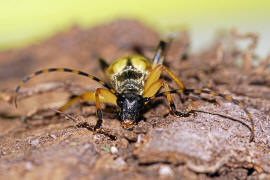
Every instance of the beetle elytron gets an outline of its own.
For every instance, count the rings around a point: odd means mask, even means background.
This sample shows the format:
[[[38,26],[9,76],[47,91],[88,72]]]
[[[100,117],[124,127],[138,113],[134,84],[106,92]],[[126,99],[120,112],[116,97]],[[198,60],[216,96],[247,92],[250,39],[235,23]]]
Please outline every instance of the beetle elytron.
[[[206,99],[200,96],[203,93],[221,97],[224,99],[237,105],[247,113],[251,124],[251,129],[250,141],[254,141],[254,123],[251,115],[241,102],[230,97],[210,90],[190,89],[185,88],[183,84],[170,69],[163,65],[164,55],[164,51],[166,44],[164,41],[160,41],[158,46],[154,55],[153,61],[149,62],[146,58],[140,55],[135,55],[124,57],[117,59],[109,66],[103,59],[99,60],[101,66],[109,80],[110,83],[108,84],[94,76],[93,76],[81,71],[65,68],[51,68],[38,71],[26,77],[16,89],[14,96],[15,106],[16,104],[16,98],[20,88],[22,85],[32,78],[38,75],[49,72],[68,72],[73,73],[87,77],[102,84],[106,89],[102,88],[98,88],[94,91],[87,92],[72,99],[59,109],[63,111],[71,105],[81,99],[84,100],[96,103],[96,114],[98,119],[94,129],[100,128],[102,124],[102,120],[101,103],[109,103],[120,107],[120,116],[122,127],[130,130],[136,124],[140,112],[145,104],[157,97],[166,96],[169,103],[169,109],[171,114],[178,117],[186,117],[195,112],[192,110],[186,113],[182,113],[176,110],[171,94],[173,93],[194,94],[199,98]],[[166,81],[160,77],[163,72],[165,72],[175,81],[179,88],[179,89],[170,91]],[[157,93],[162,86],[165,92]]]

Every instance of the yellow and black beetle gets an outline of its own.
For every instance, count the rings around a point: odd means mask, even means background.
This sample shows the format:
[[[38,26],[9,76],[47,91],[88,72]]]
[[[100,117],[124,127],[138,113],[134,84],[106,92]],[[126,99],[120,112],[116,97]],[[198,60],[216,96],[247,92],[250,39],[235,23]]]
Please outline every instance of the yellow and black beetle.
[[[191,89],[187,89],[183,84],[170,69],[163,65],[164,55],[164,51],[166,44],[164,41],[160,41],[153,58],[152,62],[148,61],[148,59],[140,55],[135,55],[124,57],[117,59],[109,66],[103,59],[99,59],[100,64],[110,82],[109,84],[108,84],[96,77],[84,72],[67,68],[51,68],[38,71],[26,77],[16,89],[14,97],[15,104],[16,106],[16,97],[19,90],[22,85],[32,78],[38,75],[49,72],[69,72],[88,77],[102,84],[106,89],[102,88],[98,88],[94,91],[87,92],[72,99],[59,109],[63,111],[71,105],[81,99],[96,103],[96,112],[98,119],[95,128],[95,130],[101,127],[102,121],[101,103],[109,103],[120,107],[120,117],[122,126],[127,129],[131,129],[137,121],[140,112],[149,101],[157,97],[166,96],[169,103],[169,108],[172,115],[179,117],[186,117],[195,112],[192,110],[186,113],[182,113],[176,110],[171,94],[174,93],[193,94],[202,99],[207,100],[200,95],[203,93],[221,97],[224,99],[237,105],[247,113],[251,124],[251,129],[250,141],[254,141],[254,123],[251,115],[241,102],[226,95],[209,90]],[[163,72],[165,72],[175,81],[179,88],[179,89],[170,91],[166,81],[160,77]],[[157,93],[162,86],[165,92]]]

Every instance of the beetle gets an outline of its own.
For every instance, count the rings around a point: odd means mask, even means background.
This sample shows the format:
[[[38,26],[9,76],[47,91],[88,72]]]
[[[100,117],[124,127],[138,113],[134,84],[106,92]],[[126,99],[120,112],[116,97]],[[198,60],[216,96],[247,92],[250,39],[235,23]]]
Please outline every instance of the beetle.
[[[164,58],[164,53],[166,45],[165,41],[160,41],[157,47],[152,61],[150,61],[145,57],[141,55],[133,55],[119,58],[109,65],[104,59],[100,58],[99,62],[109,81],[109,84],[92,75],[81,71],[67,68],[52,68],[40,70],[24,78],[19,85],[15,88],[14,101],[17,108],[16,98],[21,86],[34,77],[44,73],[55,72],[67,72],[85,76],[101,84],[105,88],[98,88],[94,91],[86,92],[72,99],[58,110],[63,111],[70,107],[74,103],[81,99],[90,102],[95,102],[96,106],[96,114],[98,119],[95,126],[94,130],[99,129],[102,125],[102,118],[101,103],[109,103],[121,108],[119,114],[122,127],[128,129],[132,129],[137,122],[140,112],[148,102],[156,98],[156,97],[165,96],[169,103],[169,109],[171,114],[177,117],[187,117],[194,113],[194,110],[184,113],[177,111],[171,94],[175,93],[188,95],[192,94],[201,99],[206,100],[201,94],[209,94],[215,97],[220,97],[227,101],[238,105],[248,116],[251,126],[250,142],[254,140],[254,124],[253,119],[249,111],[245,108],[243,103],[229,96],[211,90],[195,89],[187,89],[184,85],[170,69],[163,64]],[[174,90],[170,90],[166,80],[160,77],[163,72],[167,73],[171,79],[175,81],[179,89]],[[165,92],[158,93],[163,86]]]

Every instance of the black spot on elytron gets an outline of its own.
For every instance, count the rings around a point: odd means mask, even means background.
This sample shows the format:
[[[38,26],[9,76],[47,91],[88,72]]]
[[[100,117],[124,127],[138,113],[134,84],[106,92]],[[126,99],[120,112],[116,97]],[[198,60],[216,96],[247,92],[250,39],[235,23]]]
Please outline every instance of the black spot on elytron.
[[[130,66],[133,67],[131,60],[130,56],[129,58],[128,56],[127,61],[126,67]]]

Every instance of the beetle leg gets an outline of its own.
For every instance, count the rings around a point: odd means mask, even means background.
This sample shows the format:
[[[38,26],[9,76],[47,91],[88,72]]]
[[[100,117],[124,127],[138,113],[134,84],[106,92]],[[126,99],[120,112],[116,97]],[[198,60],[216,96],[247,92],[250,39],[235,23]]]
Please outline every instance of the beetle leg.
[[[98,118],[98,120],[95,126],[94,130],[98,129],[101,127],[102,123],[102,116],[101,107],[101,103],[110,103],[116,105],[117,105],[116,100],[116,96],[109,91],[109,90],[101,88],[99,88],[94,92],[87,92],[81,95],[74,98],[69,101],[58,110],[63,111],[69,107],[74,103],[81,99],[84,100],[92,102],[96,102],[96,114]]]
[[[83,100],[91,102],[95,102],[96,100],[95,96],[95,92],[87,92],[73,98],[61,107],[58,109],[61,111],[63,111],[70,107],[73,104],[80,100]],[[116,96],[109,91],[110,90],[103,89],[99,91],[103,92],[99,94],[99,96],[100,102],[105,103],[109,103],[114,105],[118,105],[116,103]]]
[[[162,72],[165,71],[167,72],[170,77],[174,80],[179,87],[181,89],[185,89],[185,86],[184,85],[170,69],[165,66],[161,64],[159,64],[154,67],[154,68],[150,73],[147,80],[146,81],[144,88],[144,92],[146,90],[154,83],[160,78]]]
[[[145,98],[149,97],[153,99],[154,97],[155,99],[155,95],[160,88],[163,87],[164,87],[165,92],[164,93],[167,98],[167,99],[169,103],[170,111],[174,116],[181,117],[187,117],[191,115],[191,114],[195,112],[192,110],[187,113],[182,113],[176,110],[176,108],[172,98],[171,94],[169,90],[169,88],[167,84],[164,79],[159,79],[150,86],[146,91],[144,91],[143,97]]]
[[[156,66],[158,64],[163,64],[164,58],[164,52],[166,47],[166,43],[164,41],[160,41],[158,46],[157,47],[155,51],[155,54],[153,60],[153,66]]]

